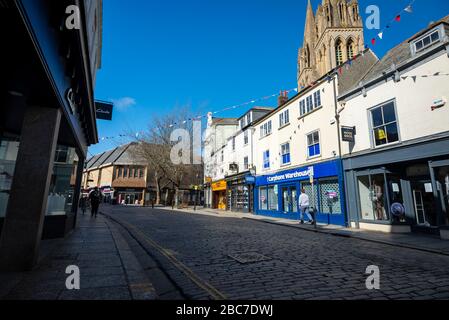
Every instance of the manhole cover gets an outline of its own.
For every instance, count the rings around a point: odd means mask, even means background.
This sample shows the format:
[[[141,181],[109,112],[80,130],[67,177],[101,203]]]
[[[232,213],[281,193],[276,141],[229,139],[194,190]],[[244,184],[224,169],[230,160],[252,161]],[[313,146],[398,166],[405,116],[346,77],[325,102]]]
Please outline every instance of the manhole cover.
[[[264,261],[270,260],[272,259],[261,254],[254,252],[249,252],[247,253],[229,254],[228,256],[242,264],[246,264]]]

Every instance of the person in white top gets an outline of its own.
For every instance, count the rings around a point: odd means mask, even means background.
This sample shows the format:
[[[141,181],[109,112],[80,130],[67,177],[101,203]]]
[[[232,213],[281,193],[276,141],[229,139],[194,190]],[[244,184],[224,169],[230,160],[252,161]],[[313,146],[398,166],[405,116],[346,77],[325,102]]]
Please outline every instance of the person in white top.
[[[305,188],[301,189],[301,193],[299,198],[300,216],[300,223],[303,224],[304,224],[304,213],[306,214],[309,219],[310,223],[313,224],[314,222],[312,217],[309,212],[309,205],[310,205],[309,201],[309,197],[305,192]]]

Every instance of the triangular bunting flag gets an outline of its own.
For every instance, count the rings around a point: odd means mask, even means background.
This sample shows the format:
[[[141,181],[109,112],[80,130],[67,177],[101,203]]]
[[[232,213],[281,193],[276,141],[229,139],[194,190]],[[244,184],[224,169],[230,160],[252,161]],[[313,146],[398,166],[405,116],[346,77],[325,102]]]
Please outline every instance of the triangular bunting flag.
[[[405,80],[409,77],[408,76],[405,76],[401,77],[403,80]]]
[[[416,76],[412,76],[413,81],[416,82],[417,77]]]
[[[383,37],[383,32],[379,32],[381,33],[378,33],[378,36],[382,41]]]
[[[373,37],[371,41],[372,45],[375,45],[376,41],[375,37],[374,39]]]
[[[407,6],[404,10],[405,11],[408,13],[413,13],[413,9],[411,5]]]
[[[398,23],[399,22],[401,21],[401,15],[397,15],[395,19]]]

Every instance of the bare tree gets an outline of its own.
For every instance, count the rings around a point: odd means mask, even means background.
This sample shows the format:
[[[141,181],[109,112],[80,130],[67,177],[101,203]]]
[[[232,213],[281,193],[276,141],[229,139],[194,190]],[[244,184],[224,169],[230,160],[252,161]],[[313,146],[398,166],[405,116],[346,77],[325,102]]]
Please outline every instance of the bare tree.
[[[185,186],[187,182],[195,185],[197,180],[201,181],[203,172],[202,165],[192,165],[190,161],[193,157],[193,151],[191,141],[193,134],[193,124],[189,109],[185,108],[173,110],[170,114],[162,116],[155,116],[146,133],[142,134],[137,137],[138,147],[136,152],[138,156],[146,161],[156,189],[156,204],[161,204],[161,192],[163,188],[171,186],[175,192],[175,204],[177,205],[180,186]],[[172,141],[172,132],[177,129],[182,129],[186,131],[190,140],[186,145],[191,147],[187,150],[180,151],[180,153],[189,152],[189,162],[174,163],[171,157],[172,150],[179,141]]]

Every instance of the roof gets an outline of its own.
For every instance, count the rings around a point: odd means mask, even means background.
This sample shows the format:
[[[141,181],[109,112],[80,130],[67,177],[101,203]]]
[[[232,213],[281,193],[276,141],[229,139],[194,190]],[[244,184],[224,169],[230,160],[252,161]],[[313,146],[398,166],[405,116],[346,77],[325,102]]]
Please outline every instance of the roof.
[[[123,145],[97,155],[89,159],[86,164],[86,169],[89,170],[95,169],[107,165],[141,165],[145,164],[144,159],[138,159],[133,151],[137,148],[137,144],[133,143]]]
[[[424,34],[436,26],[442,23],[449,24],[449,15],[436,22],[431,24],[408,39],[402,42],[387,52],[383,58],[368,72],[362,80],[364,83],[369,82],[377,78],[384,73],[388,72],[393,71],[394,66],[397,66],[411,59],[412,57],[412,53],[410,49],[410,42]]]
[[[236,118],[213,118],[212,123],[212,125],[237,125],[238,123],[238,119]]]

